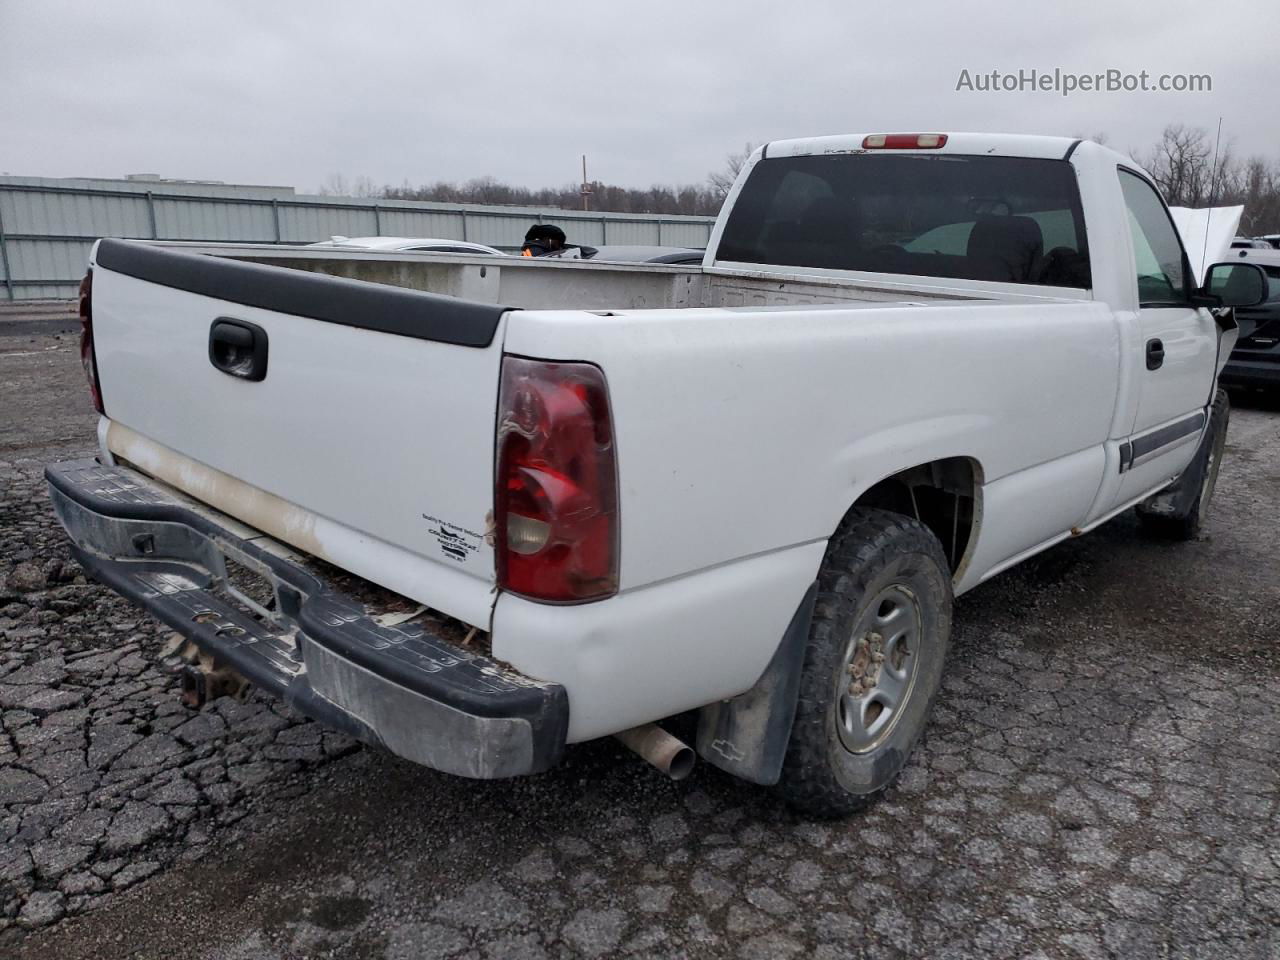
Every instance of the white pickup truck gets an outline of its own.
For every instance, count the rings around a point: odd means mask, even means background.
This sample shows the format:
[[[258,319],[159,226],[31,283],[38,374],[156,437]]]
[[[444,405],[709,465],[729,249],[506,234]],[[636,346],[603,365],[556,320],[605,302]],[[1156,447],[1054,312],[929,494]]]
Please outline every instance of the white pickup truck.
[[[925,726],[944,666],[954,595],[1135,505],[1160,532],[1193,536],[1213,493],[1229,412],[1215,381],[1235,338],[1228,308],[1260,302],[1266,281],[1256,265],[1215,264],[1199,288],[1157,188],[1130,159],[1088,140],[983,134],[871,134],[773,142],[753,153],[726,201],[701,266],[605,264],[475,256],[100,240],[82,289],[83,357],[100,418],[98,457],[47,468],[53,503],[84,568],[178,632],[169,656],[191,704],[250,682],[322,721],[437,770],[484,779],[537,772],[556,764],[568,744],[615,734],[669,773],[685,773],[694,753],[652,724],[697,709],[696,753],[743,779],[778,786],[792,803],[820,815],[852,811],[893,780]]]

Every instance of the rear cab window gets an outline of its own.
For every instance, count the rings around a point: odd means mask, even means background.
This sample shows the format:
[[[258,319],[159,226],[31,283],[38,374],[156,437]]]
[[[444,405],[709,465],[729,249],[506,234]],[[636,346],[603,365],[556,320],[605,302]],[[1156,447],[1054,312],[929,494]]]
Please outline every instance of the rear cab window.
[[[1087,241],[1075,171],[1067,160],[959,155],[877,154],[842,154],[765,159],[756,164],[732,208],[717,253],[717,260],[1081,288],[1092,286]]]

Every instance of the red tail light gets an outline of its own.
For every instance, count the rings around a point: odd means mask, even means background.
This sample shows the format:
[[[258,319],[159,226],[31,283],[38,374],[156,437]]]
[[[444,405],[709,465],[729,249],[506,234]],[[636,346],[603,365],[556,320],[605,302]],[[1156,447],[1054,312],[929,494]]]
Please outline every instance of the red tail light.
[[[81,324],[80,355],[91,393],[94,409],[103,415],[104,409],[98,374],[93,334],[92,315],[92,268],[85,275],[79,286],[79,316]]]
[[[602,371],[591,364],[548,362],[509,356],[503,360],[498,416],[495,515],[498,583],[501,588],[537,601],[576,602],[601,599],[616,593],[618,584],[618,539],[617,469],[608,391]]]

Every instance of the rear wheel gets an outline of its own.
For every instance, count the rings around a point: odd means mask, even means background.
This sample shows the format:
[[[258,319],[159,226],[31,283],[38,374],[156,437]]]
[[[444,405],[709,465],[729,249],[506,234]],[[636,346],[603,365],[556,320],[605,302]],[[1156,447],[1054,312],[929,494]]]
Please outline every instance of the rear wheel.
[[[1210,414],[1208,426],[1192,461],[1172,485],[1138,506],[1137,513],[1144,528],[1150,533],[1170,539],[1189,540],[1198,535],[1207,516],[1215,492],[1229,426],[1230,404],[1225,390],[1217,389]]]
[[[909,517],[878,510],[854,508],[829,545],[819,579],[819,589],[802,674],[797,711],[779,788],[790,803],[814,815],[837,816],[862,808],[895,779],[925,727],[940,681],[950,632],[952,596],[950,574],[940,543],[926,527]]]

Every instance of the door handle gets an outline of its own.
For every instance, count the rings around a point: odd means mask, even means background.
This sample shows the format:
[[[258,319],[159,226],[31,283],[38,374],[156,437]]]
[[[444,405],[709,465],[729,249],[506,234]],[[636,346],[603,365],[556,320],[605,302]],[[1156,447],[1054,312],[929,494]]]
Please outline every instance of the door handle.
[[[268,336],[265,330],[256,324],[227,317],[219,317],[211,325],[208,344],[209,360],[215,368],[233,377],[250,381],[262,381],[267,374],[268,347]]]
[[[1164,361],[1165,353],[1163,344],[1161,339],[1154,338],[1146,342],[1146,366],[1148,370],[1155,370],[1161,367]]]

